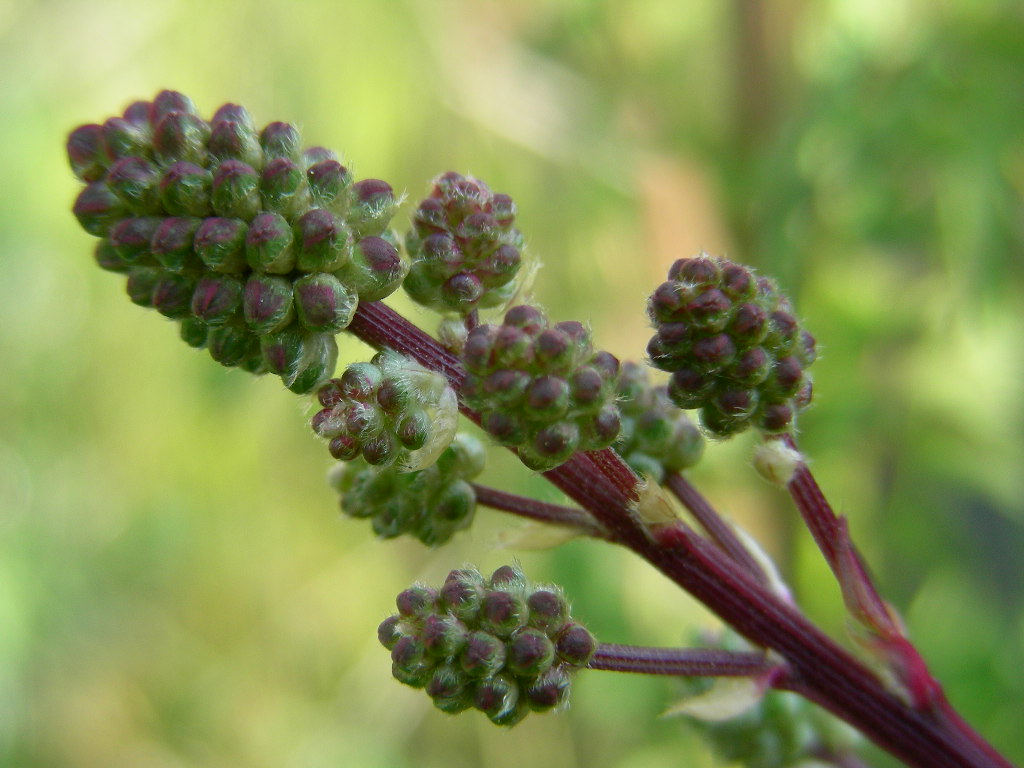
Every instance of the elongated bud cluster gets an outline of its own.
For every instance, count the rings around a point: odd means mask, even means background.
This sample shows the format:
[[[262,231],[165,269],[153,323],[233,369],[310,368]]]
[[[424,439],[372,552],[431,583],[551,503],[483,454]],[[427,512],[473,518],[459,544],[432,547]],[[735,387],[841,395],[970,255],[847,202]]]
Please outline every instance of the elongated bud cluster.
[[[754,426],[770,434],[791,430],[797,412],[808,406],[811,399],[811,380],[806,370],[816,357],[814,338],[801,327],[788,300],[771,280],[756,276],[750,269],[722,258],[704,255],[676,261],[670,269],[669,280],[658,287],[649,300],[649,313],[657,331],[647,348],[653,366],[672,373],[667,394],[682,409],[700,409],[701,424],[712,434],[724,438]]]
[[[153,308],[180,323],[182,338],[193,347],[205,347],[218,362],[257,373],[274,372],[295,392],[309,392],[332,373],[338,353],[333,336],[349,325],[359,302],[381,299],[399,286],[407,271],[388,226],[396,201],[387,183],[372,179],[356,182],[333,153],[320,147],[301,151],[301,138],[295,126],[274,122],[259,130],[244,107],[226,103],[206,122],[185,95],[165,90],[151,102],[135,102],[120,117],[74,129],[67,143],[72,170],[85,184],[72,209],[84,230],[100,238],[95,257],[102,268],[127,275],[127,290],[132,302]]]
[[[377,633],[382,644],[391,651],[394,677],[409,686],[425,689],[438,709],[453,714],[475,707],[497,725],[514,726],[530,712],[546,712],[568,702],[572,674],[588,664],[598,644],[586,627],[570,619],[568,605],[558,588],[532,585],[517,567],[503,565],[487,580],[473,567],[451,571],[440,589],[418,584],[401,593],[396,601],[399,612],[382,622]]]
[[[470,332],[462,353],[467,375],[462,391],[466,404],[481,413],[483,427],[502,444],[517,447],[521,461],[533,470],[546,471],[564,463],[576,450],[595,450],[610,446],[620,432],[620,414],[615,402],[615,389],[619,366],[617,359],[607,352],[592,350],[589,331],[579,322],[563,322],[551,326],[540,310],[523,304],[509,310],[502,325],[480,325]]]
[[[465,315],[478,308],[488,308],[507,305],[517,290],[523,249],[522,234],[514,227],[515,205],[507,195],[494,193],[482,182],[450,171],[435,179],[432,192],[418,207],[413,217],[413,226],[406,238],[406,248],[413,263],[403,286],[415,301],[435,310]]]
[[[390,350],[376,354],[371,361],[350,365],[340,378],[331,379],[318,390],[319,403],[324,407],[312,418],[311,426],[316,433],[329,441],[330,452],[337,460],[350,461],[361,455],[370,465],[395,466],[404,471],[420,469],[432,464],[453,438],[457,427],[458,411],[457,397],[445,378]]]
[[[433,464],[421,470],[403,471],[396,466],[372,466],[362,459],[339,465],[333,479],[334,487],[340,494],[340,505],[343,513],[350,517],[370,520],[375,533],[383,538],[411,535],[429,546],[438,546],[448,541],[453,534],[468,527],[473,519],[476,507],[476,495],[469,481],[482,471],[485,463],[485,450],[480,441],[466,434],[458,434]]]
[[[615,451],[639,474],[652,476],[656,482],[662,482],[666,472],[680,471],[696,464],[702,455],[704,448],[704,437],[691,419],[671,403],[665,386],[654,386],[649,381],[646,367],[637,363],[627,362],[622,364],[618,380],[617,393],[622,422],[620,434],[614,444]]]

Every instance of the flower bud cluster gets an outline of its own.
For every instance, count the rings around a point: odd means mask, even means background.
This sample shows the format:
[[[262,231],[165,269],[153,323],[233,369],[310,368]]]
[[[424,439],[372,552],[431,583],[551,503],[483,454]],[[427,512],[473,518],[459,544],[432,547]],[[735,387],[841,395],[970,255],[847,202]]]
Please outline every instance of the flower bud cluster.
[[[467,374],[461,393],[467,405],[481,414],[483,427],[502,444],[517,447],[520,458],[529,468],[543,472],[562,464],[577,450],[597,450],[611,445],[620,432],[620,414],[614,398],[619,365],[617,359],[605,351],[593,352],[589,331],[579,322],[566,322],[550,325],[541,310],[522,304],[507,311],[502,325],[479,325],[470,332],[461,355]]]
[[[413,536],[428,546],[438,546],[448,541],[453,534],[468,527],[472,522],[476,507],[476,495],[469,481],[483,471],[486,451],[480,441],[468,435],[459,433],[433,464],[423,469],[404,472],[396,466],[372,466],[361,459],[340,465],[333,478],[334,487],[340,494],[340,505],[343,513],[353,518],[370,519],[375,533],[383,538],[392,538],[405,534]]]
[[[797,412],[808,406],[812,397],[811,380],[806,370],[816,357],[814,338],[799,323],[789,302],[772,280],[757,276],[748,268],[725,259],[703,255],[674,262],[669,272],[669,280],[661,284],[649,299],[649,313],[657,331],[647,347],[652,365],[672,374],[668,388],[669,397],[681,409],[700,409],[701,423],[708,432],[719,437],[730,436],[753,426],[771,434],[791,430]]]
[[[425,689],[437,708],[452,714],[474,707],[496,724],[510,726],[522,720],[531,711],[546,712],[568,702],[572,674],[588,664],[598,644],[586,627],[570,619],[568,604],[558,588],[532,585],[517,567],[503,565],[488,580],[472,567],[451,571],[439,590],[418,583],[397,597],[398,613],[385,620],[377,630],[381,643],[391,651],[394,678],[410,686]]]
[[[413,216],[413,226],[406,238],[406,246],[412,264],[403,286],[415,301],[437,311],[468,315],[473,309],[506,306],[517,290],[523,249],[523,235],[514,227],[515,205],[508,195],[493,193],[483,182],[450,171],[435,179],[432,192],[419,206]]]
[[[445,378],[390,350],[379,352],[371,361],[351,364],[340,378],[331,379],[318,390],[318,398],[322,408],[312,419],[311,426],[319,436],[329,440],[329,450],[336,460],[350,461],[361,455],[371,465],[389,466],[394,464],[404,471],[419,469],[431,464],[451,441],[457,428],[458,410],[457,397]]]
[[[95,251],[100,267],[127,275],[127,291],[133,303],[154,308],[180,323],[182,338],[196,348],[206,347],[216,361],[256,373],[273,372],[296,392],[309,392],[332,372],[338,354],[333,336],[349,325],[359,301],[377,300],[396,290],[407,272],[388,226],[396,201],[390,186],[374,178],[353,183],[351,172],[328,149],[302,149],[297,128],[277,121],[258,130],[246,109],[227,103],[208,121],[202,119],[187,96],[164,90],[151,102],[134,102],[122,116],[74,129],[67,142],[72,170],[85,184],[72,209],[84,229],[101,239]]]
[[[621,365],[617,390],[622,426],[619,436],[614,444],[615,451],[637,472],[652,478],[661,484],[666,473],[679,471],[695,465],[704,451],[704,438],[699,429],[687,415],[674,406],[668,396],[666,387],[652,385],[649,381],[646,366],[631,361]]]

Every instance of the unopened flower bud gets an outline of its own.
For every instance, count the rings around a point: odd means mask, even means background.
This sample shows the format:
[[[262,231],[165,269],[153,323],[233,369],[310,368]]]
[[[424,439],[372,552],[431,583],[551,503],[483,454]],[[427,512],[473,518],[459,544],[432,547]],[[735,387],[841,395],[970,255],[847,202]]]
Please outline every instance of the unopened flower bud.
[[[295,266],[295,252],[293,246],[293,230],[285,218],[278,213],[264,212],[253,218],[246,233],[245,246],[246,261],[250,267],[258,272],[264,272],[274,274],[288,274]]]
[[[197,231],[194,242],[195,251],[205,265],[216,272],[238,274],[246,269],[245,246],[247,228],[244,222],[239,219],[216,217],[205,218]]]
[[[110,161],[105,150],[102,126],[95,124],[78,126],[70,135],[67,144],[67,152],[72,170],[79,179],[85,182],[94,182],[102,180]]]
[[[352,319],[358,304],[358,297],[331,273],[314,273],[301,277],[293,283],[294,303],[299,322],[310,331],[336,333],[347,327]]]
[[[352,237],[350,231],[343,220],[336,214],[326,209],[316,208],[303,215],[296,224],[296,234],[298,249],[297,268],[306,272],[332,272],[340,269],[349,261]]]
[[[248,220],[254,217],[261,207],[261,200],[259,192],[260,176],[254,168],[240,160],[229,159],[221,163],[214,172],[212,182],[211,201],[214,211],[220,216]]]
[[[252,274],[246,282],[243,297],[243,313],[246,323],[253,332],[263,335],[280,330],[290,322],[293,316],[293,292],[291,283],[285,278],[266,275]]]
[[[199,165],[204,165],[207,158],[206,145],[210,135],[210,126],[196,115],[185,112],[170,112],[160,119],[154,130],[153,143],[157,158],[162,165],[169,165],[180,160]]]

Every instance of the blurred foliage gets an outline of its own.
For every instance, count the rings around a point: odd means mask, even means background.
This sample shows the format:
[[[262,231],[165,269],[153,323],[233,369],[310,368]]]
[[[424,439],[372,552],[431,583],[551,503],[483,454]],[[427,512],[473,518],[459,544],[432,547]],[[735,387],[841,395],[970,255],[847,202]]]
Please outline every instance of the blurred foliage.
[[[66,132],[168,86],[189,93],[207,115],[225,100],[245,103],[260,121],[295,120],[307,141],[343,150],[360,175],[385,178],[417,199],[437,172],[469,172],[516,198],[530,247],[546,261],[535,290],[554,318],[588,320],[598,343],[624,358],[639,358],[649,333],[641,306],[672,260],[707,248],[778,276],[823,345],[815,370],[819,404],[801,420],[805,449],[955,704],[1013,760],[1024,760],[1020,713],[1024,695],[1024,503],[1022,381],[1024,209],[1024,10],[1013,0],[879,0],[676,2],[665,0],[271,2],[7,0],[0,3],[0,146],[6,181],[0,192],[0,764],[15,766],[484,766],[714,766],[705,746],[678,721],[657,719],[675,690],[665,681],[595,673],[579,677],[572,711],[501,732],[471,717],[448,718],[393,681],[373,631],[401,587],[472,559],[486,569],[508,559],[489,545],[508,521],[489,514],[444,550],[426,551],[414,542],[376,543],[364,526],[340,518],[323,477],[327,455],[304,424],[312,412],[275,382],[224,371],[176,341],[169,323],[126,302],[116,279],[92,267],[91,244],[68,212],[77,189],[61,149]],[[576,541],[554,553],[521,555],[530,576],[564,583],[580,617],[608,642],[675,643],[708,615],[646,568],[604,545]],[[828,628],[843,631],[837,592],[787,503],[748,472],[749,442],[713,445],[693,479],[777,555],[808,611]],[[557,500],[550,487],[497,453],[487,481]],[[431,325],[431,317],[398,298],[394,305]],[[367,357],[349,340],[341,362]]]

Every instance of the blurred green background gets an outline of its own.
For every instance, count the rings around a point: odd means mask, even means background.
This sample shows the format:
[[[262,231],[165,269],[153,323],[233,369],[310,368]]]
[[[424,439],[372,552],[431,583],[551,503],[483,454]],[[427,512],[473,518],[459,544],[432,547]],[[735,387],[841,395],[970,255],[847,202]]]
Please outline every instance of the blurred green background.
[[[129,304],[119,279],[92,266],[91,243],[68,211],[78,189],[63,155],[65,133],[167,87],[189,93],[207,117],[225,100],[246,104],[259,121],[296,121],[307,143],[336,147],[363,176],[380,176],[417,200],[433,175],[450,169],[474,174],[515,197],[531,250],[545,262],[535,290],[555,318],[591,322],[599,344],[624,358],[640,358],[648,336],[642,305],[673,259],[707,249],[777,275],[822,345],[816,376],[817,406],[801,421],[802,439],[824,484],[956,705],[1012,759],[1024,762],[1024,415],[1021,380],[1024,373],[1024,11],[1012,0],[689,0],[407,0],[292,2],[1,0],[0,14],[0,370],[0,764],[14,766],[266,766],[658,768],[718,765],[683,722],[656,717],[674,700],[670,681],[593,673],[579,676],[571,709],[503,732],[473,714],[452,719],[433,710],[425,696],[393,682],[374,632],[400,588],[470,560],[490,569],[517,555],[534,578],[564,583],[580,616],[607,641],[670,645],[713,620],[649,569],[607,546],[580,541],[546,554],[495,550],[494,541],[515,522],[484,510],[471,532],[433,553],[410,541],[377,543],[365,524],[341,519],[323,477],[330,461],[305,424],[311,410],[272,379],[252,380],[184,347],[168,322]],[[837,591],[785,498],[752,476],[749,439],[712,447],[692,477],[720,507],[752,529],[778,559],[808,612],[834,633],[843,632]],[[554,491],[496,451],[487,481],[557,501]],[[398,295],[391,303],[433,327],[433,321]],[[351,340],[341,347],[345,361],[365,357],[367,351]]]

